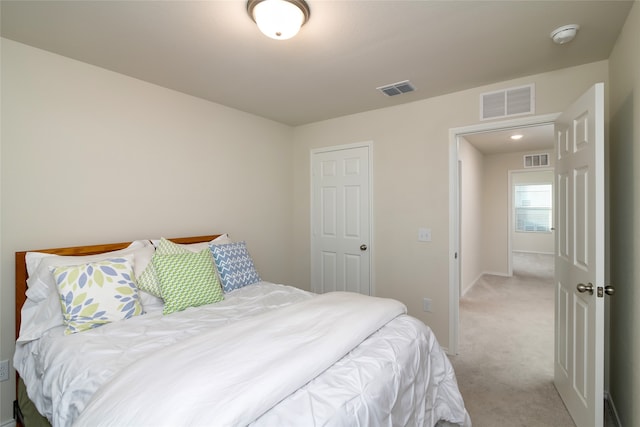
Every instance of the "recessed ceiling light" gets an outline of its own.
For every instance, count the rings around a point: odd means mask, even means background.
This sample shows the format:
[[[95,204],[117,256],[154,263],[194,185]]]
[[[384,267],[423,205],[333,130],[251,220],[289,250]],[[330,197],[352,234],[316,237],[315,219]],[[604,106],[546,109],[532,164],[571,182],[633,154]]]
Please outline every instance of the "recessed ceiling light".
[[[510,139],[515,141],[519,140],[523,138],[523,135],[521,134],[515,134],[510,136]]]

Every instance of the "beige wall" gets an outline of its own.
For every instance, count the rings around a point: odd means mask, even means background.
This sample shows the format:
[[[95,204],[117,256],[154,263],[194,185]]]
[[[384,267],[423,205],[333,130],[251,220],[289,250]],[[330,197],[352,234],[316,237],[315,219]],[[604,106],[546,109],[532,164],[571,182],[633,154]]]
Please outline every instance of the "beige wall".
[[[2,39],[1,214],[0,359],[11,359],[14,345],[14,287],[13,254],[16,250],[122,241],[163,236],[170,237],[229,232],[233,238],[246,241],[263,278],[274,282],[291,283],[291,192],[292,172],[291,147],[292,131],[290,127],[10,41]],[[15,384],[12,379],[0,387],[1,421],[11,420]]]
[[[483,269],[484,273],[506,276],[510,275],[509,264],[509,231],[510,227],[509,202],[509,172],[523,170],[523,155],[538,153],[540,151],[484,155],[484,175],[483,179],[485,184],[483,211],[483,240],[491,243],[491,251],[485,250],[481,252]],[[515,246],[522,250],[525,243],[521,239]],[[529,241],[526,247],[531,248],[531,236],[526,236],[524,239]],[[553,252],[553,236],[545,236],[551,238],[551,252]],[[512,238],[516,240],[520,237],[513,233]],[[553,158],[550,163],[553,165]]]
[[[394,297],[407,304],[410,313],[431,326],[443,347],[448,347],[449,309],[449,129],[479,124],[478,98],[482,92],[531,83],[536,83],[536,115],[560,112],[596,82],[607,80],[608,62],[594,63],[436,97],[408,104],[343,117],[298,127],[294,131],[293,172],[293,243],[297,261],[294,267],[294,282],[306,288],[310,287],[310,229],[309,225],[310,189],[309,151],[314,148],[373,140],[373,216],[374,226],[372,247],[376,295]],[[417,242],[418,227],[432,228],[432,242],[426,244]],[[422,312],[422,300],[425,296],[432,299],[433,313]]]
[[[482,255],[486,242],[484,234],[484,213],[483,204],[486,188],[484,181],[484,155],[480,152],[465,139],[460,137],[458,153],[460,164],[460,258],[461,265],[460,274],[460,296],[464,295],[484,272]]]
[[[535,152],[522,152],[485,155],[461,137],[459,147],[459,158],[461,162],[460,179],[461,183],[460,204],[461,276],[460,281],[461,295],[468,291],[482,274],[510,275],[509,264],[509,232],[511,228],[512,250],[517,251],[544,253],[553,253],[554,245],[554,236],[550,233],[515,233],[510,223],[509,208],[509,182],[534,184],[542,180],[553,181],[553,173],[549,168],[543,171],[527,169],[523,170],[523,156]],[[491,250],[486,250],[489,241]],[[554,167],[552,157],[550,167]]]
[[[640,33],[640,3],[636,1],[629,15],[609,60],[611,81],[610,96],[610,168],[611,280],[616,289],[616,294],[609,299],[611,311],[609,391],[623,426],[640,426],[640,370],[639,366],[640,356],[640,225]]]
[[[521,166],[519,162],[521,158],[519,153],[502,154],[486,155],[484,161],[484,172],[485,192],[483,209],[484,221],[482,225],[484,233],[484,240],[492,243],[489,250],[482,251],[481,255],[485,273],[507,276],[509,275],[509,241],[508,226],[509,222],[508,201],[509,190],[508,177],[508,170]]]

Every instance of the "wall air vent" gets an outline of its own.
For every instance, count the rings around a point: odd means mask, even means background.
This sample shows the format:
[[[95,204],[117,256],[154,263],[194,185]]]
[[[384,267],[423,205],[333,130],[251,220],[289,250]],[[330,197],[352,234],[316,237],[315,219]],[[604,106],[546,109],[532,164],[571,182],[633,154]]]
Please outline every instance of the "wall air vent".
[[[415,91],[415,87],[407,80],[399,82],[389,85],[376,88],[383,93],[388,96],[393,96]]]
[[[532,84],[524,86],[516,87],[498,91],[480,94],[480,119],[484,120],[529,114],[535,113],[535,85]]]
[[[524,157],[524,167],[527,168],[545,167],[549,166],[549,153],[543,153],[541,154],[535,154],[522,156]]]

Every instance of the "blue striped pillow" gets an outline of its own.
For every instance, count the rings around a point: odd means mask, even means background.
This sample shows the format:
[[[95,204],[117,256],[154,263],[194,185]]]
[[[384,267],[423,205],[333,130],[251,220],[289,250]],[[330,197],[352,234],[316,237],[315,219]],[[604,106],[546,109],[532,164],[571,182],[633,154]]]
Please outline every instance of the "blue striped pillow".
[[[262,280],[255,269],[253,261],[246,247],[246,242],[235,242],[224,244],[211,244],[210,247],[223,288],[224,292],[226,293],[244,286],[255,283]]]

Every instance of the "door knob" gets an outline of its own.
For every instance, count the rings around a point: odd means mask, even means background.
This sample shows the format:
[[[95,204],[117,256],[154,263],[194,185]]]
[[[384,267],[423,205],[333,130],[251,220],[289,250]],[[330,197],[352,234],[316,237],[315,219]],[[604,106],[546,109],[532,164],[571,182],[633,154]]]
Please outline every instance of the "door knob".
[[[366,251],[367,250],[367,246],[366,244],[362,244],[360,247],[361,252],[362,251]]]
[[[607,285],[606,287],[605,285],[604,292],[608,295],[614,295],[615,291],[615,288],[612,286],[611,285]]]
[[[589,283],[586,285],[582,283],[577,284],[577,288],[578,292],[582,293],[587,292],[591,295],[593,294],[593,284],[591,283]]]

